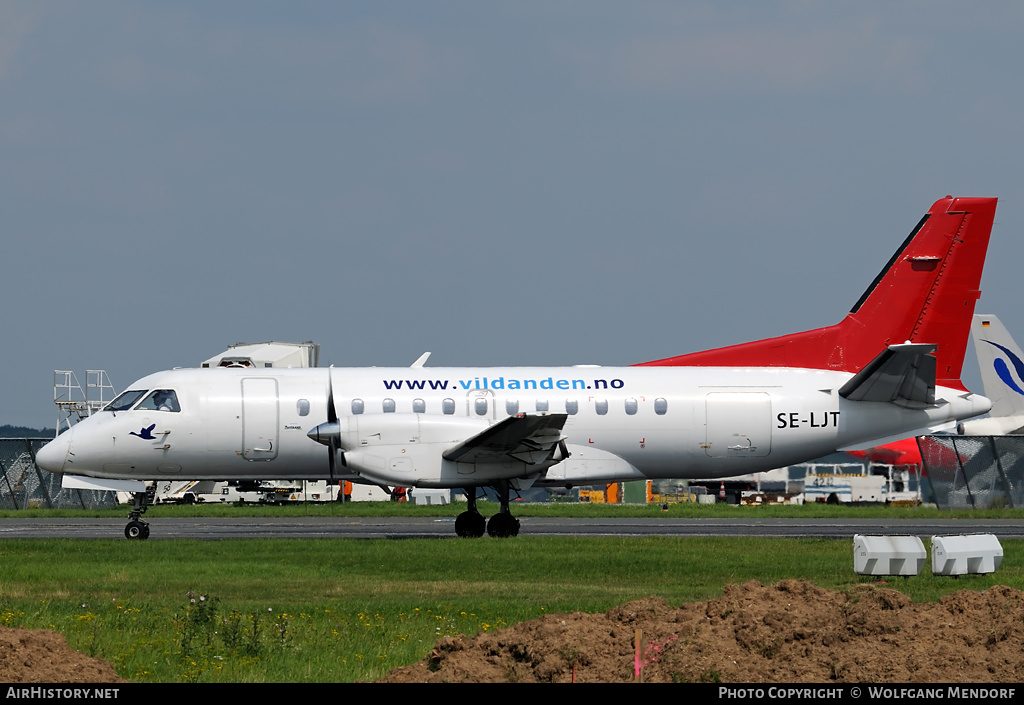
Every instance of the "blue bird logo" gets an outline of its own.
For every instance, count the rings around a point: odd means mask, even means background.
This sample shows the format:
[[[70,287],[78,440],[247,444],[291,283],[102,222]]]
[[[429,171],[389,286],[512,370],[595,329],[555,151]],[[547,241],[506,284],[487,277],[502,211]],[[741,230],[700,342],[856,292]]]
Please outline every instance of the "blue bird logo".
[[[155,423],[147,427],[141,428],[139,434],[133,431],[129,435],[133,435],[145,440],[156,440],[154,435],[152,433],[156,425]]]
[[[1024,395],[1024,391],[1013,377],[1005,360],[1000,358],[996,358],[993,364],[994,369],[1001,381],[1018,394]],[[1019,379],[1024,380],[1024,362],[1015,354],[1005,347],[991,341],[986,340],[986,342],[1002,351],[1010,360]]]

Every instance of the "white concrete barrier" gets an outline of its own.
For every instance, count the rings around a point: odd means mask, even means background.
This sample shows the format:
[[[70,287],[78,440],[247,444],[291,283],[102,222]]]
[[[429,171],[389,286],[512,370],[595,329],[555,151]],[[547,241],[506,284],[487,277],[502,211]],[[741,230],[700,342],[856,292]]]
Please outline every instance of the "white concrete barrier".
[[[993,573],[1000,566],[1003,555],[1003,550],[996,536],[992,534],[974,534],[976,535],[936,536],[931,537],[932,563],[932,572],[936,575],[953,575]]]
[[[854,570],[856,574],[878,576],[917,576],[924,566],[927,555],[921,538],[914,536],[888,536],[854,535]]]

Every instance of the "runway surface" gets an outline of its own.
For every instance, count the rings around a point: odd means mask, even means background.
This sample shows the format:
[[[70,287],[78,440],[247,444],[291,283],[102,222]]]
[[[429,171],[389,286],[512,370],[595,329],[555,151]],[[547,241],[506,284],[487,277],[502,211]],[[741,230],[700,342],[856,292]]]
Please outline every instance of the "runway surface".
[[[598,519],[521,517],[520,536],[654,536],[706,537],[715,536],[806,537],[852,539],[854,534],[920,536],[991,533],[1000,538],[1024,538],[1024,520],[944,519],[746,519],[670,518]],[[353,517],[265,518],[170,518],[150,519],[150,540],[185,539],[214,540],[268,538],[342,538],[363,539],[454,538],[454,518],[420,517],[357,518]],[[0,518],[0,539],[38,538],[123,539],[126,519]]]

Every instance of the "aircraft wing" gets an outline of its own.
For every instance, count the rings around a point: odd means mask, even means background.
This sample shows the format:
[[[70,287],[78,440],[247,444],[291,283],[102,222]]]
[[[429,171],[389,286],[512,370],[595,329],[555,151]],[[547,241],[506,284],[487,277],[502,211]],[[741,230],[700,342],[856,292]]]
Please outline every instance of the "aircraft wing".
[[[565,413],[546,414],[522,414],[504,419],[446,451],[443,456],[446,460],[467,463],[495,463],[513,460],[532,465],[545,462],[551,459],[561,442],[561,432],[567,418]]]
[[[937,348],[935,344],[905,343],[890,346],[850,379],[839,391],[840,396],[852,401],[871,401],[890,402],[906,406],[926,406],[934,404],[936,380],[936,359],[933,354]]]

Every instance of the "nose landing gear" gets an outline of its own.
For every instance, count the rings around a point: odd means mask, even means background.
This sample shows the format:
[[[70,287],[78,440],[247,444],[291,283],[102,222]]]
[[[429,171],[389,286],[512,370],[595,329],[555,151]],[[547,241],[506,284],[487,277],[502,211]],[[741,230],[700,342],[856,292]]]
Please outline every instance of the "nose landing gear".
[[[124,531],[126,539],[148,539],[150,531],[148,523],[137,520],[132,520],[126,526]]]
[[[145,513],[149,505],[153,502],[156,488],[155,483],[147,484],[146,492],[137,492],[133,493],[133,508],[129,515],[129,522],[126,526],[124,532],[126,538],[130,540],[141,540],[148,539],[150,532],[149,526],[147,522],[141,520],[141,515]]]

